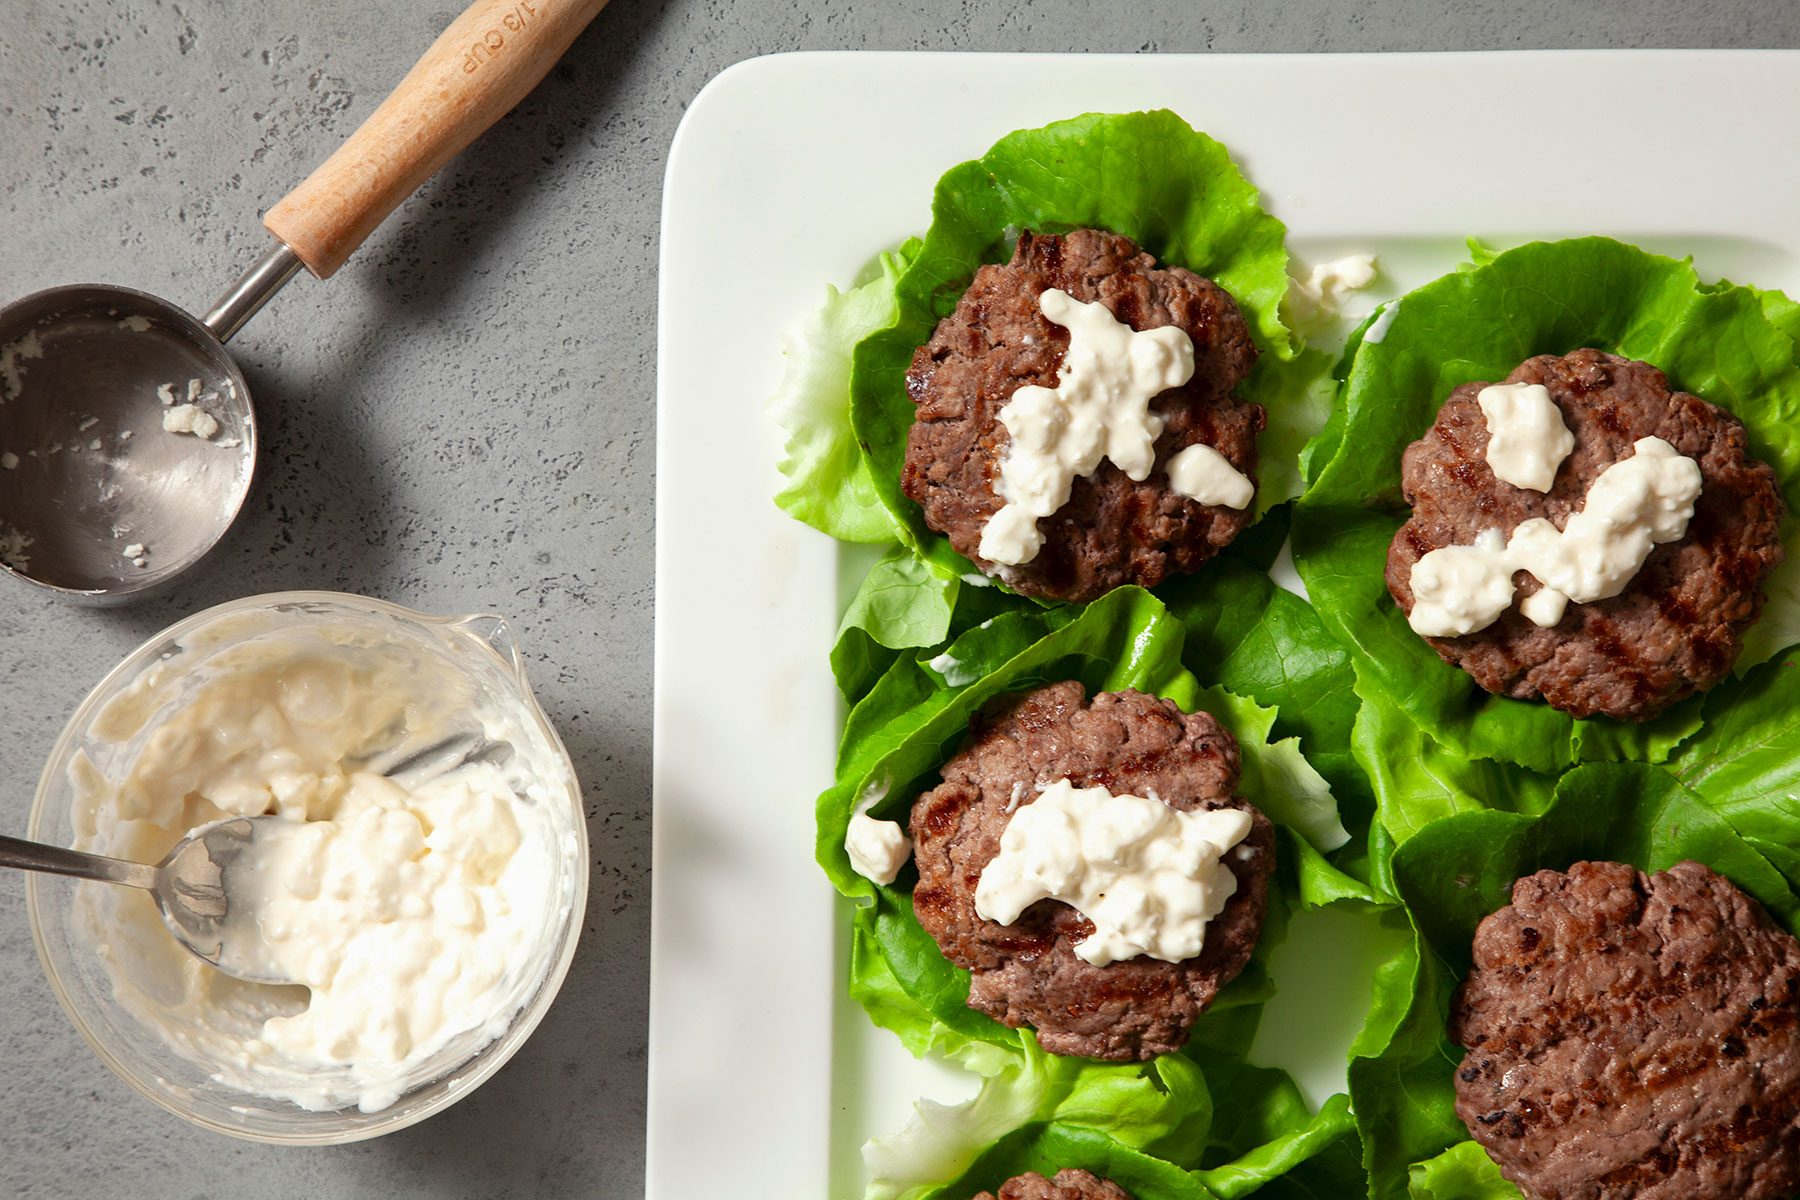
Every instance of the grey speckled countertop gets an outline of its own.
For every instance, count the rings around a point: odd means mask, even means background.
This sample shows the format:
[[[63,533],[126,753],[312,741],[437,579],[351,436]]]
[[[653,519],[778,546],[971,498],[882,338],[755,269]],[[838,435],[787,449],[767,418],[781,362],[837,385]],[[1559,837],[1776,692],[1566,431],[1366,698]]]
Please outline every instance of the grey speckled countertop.
[[[649,907],[654,306],[659,196],[666,149],[688,102],[714,73],[744,57],[792,49],[1282,51],[1632,47],[1790,47],[1800,45],[1800,7],[1787,0],[1487,3],[1173,0],[1119,4],[1099,23],[1083,2],[615,0],[532,98],[429,185],[332,282],[298,281],[233,345],[259,401],[267,453],[246,515],[221,551],[172,592],[124,611],[83,610],[7,588],[0,601],[0,831],[22,832],[32,784],[60,726],[91,685],[144,637],[201,607],[251,593],[298,588],[354,590],[437,612],[499,610],[516,618],[540,695],[577,759],[597,864],[584,941],[560,1000],[526,1049],[474,1096],[425,1125],[361,1146],[295,1152],[238,1143],[192,1129],[132,1094],[85,1049],[41,978],[26,925],[21,878],[0,873],[0,1197],[627,1197],[642,1193]],[[135,285],[202,308],[266,245],[258,216],[361,121],[459,7],[380,0],[186,0],[0,0],[0,300],[60,282],[103,280]]]

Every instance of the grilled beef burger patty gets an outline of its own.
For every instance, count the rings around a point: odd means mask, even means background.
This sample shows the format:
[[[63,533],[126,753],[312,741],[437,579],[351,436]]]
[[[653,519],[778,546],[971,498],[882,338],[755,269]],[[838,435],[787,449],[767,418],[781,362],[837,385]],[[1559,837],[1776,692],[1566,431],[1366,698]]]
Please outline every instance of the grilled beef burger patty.
[[[1161,268],[1126,237],[1090,229],[1064,235],[1023,233],[1009,264],[982,266],[956,307],[915,354],[906,381],[916,410],[902,473],[903,492],[923,508],[927,525],[948,537],[954,549],[1022,594],[1068,601],[1087,601],[1122,583],[1153,587],[1172,573],[1192,572],[1254,520],[1252,510],[1201,504],[1170,490],[1164,465],[1176,452],[1200,441],[1216,449],[1238,472],[1254,477],[1257,436],[1266,423],[1263,408],[1231,395],[1257,360],[1249,329],[1234,300],[1213,282],[1181,268]],[[1016,390],[1029,384],[1055,389],[1070,333],[1040,312],[1040,295],[1056,287],[1080,302],[1103,302],[1115,318],[1140,331],[1175,325],[1194,341],[1195,373],[1187,384],[1161,393],[1150,407],[1168,421],[1156,444],[1156,467],[1139,483],[1105,459],[1092,475],[1075,479],[1068,504],[1037,523],[1046,540],[1034,559],[1017,565],[992,564],[978,555],[983,529],[1004,504],[995,487],[1011,437],[998,415]]]
[[[1051,1180],[1036,1172],[1028,1172],[1010,1179],[998,1189],[997,1200],[1133,1200],[1129,1193],[1110,1181],[1101,1179],[1086,1170],[1062,1169]],[[996,1193],[982,1192],[972,1200],[996,1200]]]
[[[1800,1189],[1800,941],[1773,924],[1756,902],[1702,864],[1685,862],[1650,876],[1618,863],[1578,863],[1565,872],[1543,871],[1515,883],[1511,905],[1485,918],[1474,937],[1474,966],[1452,1004],[1450,1035],[1468,1050],[1455,1079],[1457,1113],[1507,1177],[1535,1200],[1783,1200]]]
[[[1664,374],[1651,365],[1584,348],[1563,357],[1542,356],[1525,361],[1504,382],[1541,384],[1548,390],[1576,444],[1545,494],[1498,480],[1486,460],[1488,428],[1477,398],[1485,383],[1464,384],[1449,395],[1429,432],[1406,450],[1402,466],[1403,491],[1414,512],[1391,542],[1386,575],[1388,589],[1403,610],[1412,613],[1412,568],[1426,553],[1448,546],[1473,544],[1485,529],[1509,533],[1529,518],[1545,517],[1560,530],[1604,470],[1630,457],[1640,438],[1660,437],[1700,466],[1703,486],[1684,537],[1654,548],[1642,568],[1618,596],[1569,606],[1555,627],[1539,628],[1514,605],[1489,627],[1462,636],[1426,638],[1444,661],[1460,667],[1488,692],[1519,699],[1540,698],[1572,716],[1643,720],[1726,677],[1737,657],[1744,629],[1756,619],[1764,603],[1763,582],[1784,557],[1779,528],[1787,510],[1771,467],[1747,456],[1745,429],[1734,416],[1693,395],[1671,390]],[[1519,571],[1519,600],[1538,591],[1538,581]]]
[[[943,783],[917,799],[910,818],[919,878],[912,897],[917,918],[951,961],[972,971],[969,1006],[1014,1027],[1032,1026],[1042,1047],[1054,1053],[1110,1060],[1147,1059],[1183,1046],[1192,1023],[1250,959],[1262,927],[1275,857],[1274,828],[1264,815],[1233,795],[1241,765],[1236,740],[1207,713],[1185,714],[1171,702],[1133,691],[1097,694],[1089,704],[1080,682],[1063,682],[1004,699],[975,720],[970,742],[942,768]],[[1177,963],[1142,956],[1097,966],[1078,958],[1074,949],[1095,927],[1068,903],[1040,899],[1009,926],[984,919],[976,912],[975,895],[982,871],[994,858],[1013,812],[1037,799],[1037,786],[1065,778],[1078,787],[1105,786],[1111,793],[1155,797],[1181,811],[1232,806],[1253,814],[1252,830],[1223,860],[1236,880],[1236,891],[1207,927],[1200,955]]]

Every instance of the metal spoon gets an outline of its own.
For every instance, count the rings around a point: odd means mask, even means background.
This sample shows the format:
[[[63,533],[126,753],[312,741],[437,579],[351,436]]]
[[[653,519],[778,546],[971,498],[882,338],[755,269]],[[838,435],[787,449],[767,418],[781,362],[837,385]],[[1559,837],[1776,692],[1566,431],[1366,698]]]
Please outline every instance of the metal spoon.
[[[259,828],[282,817],[249,818],[236,817],[202,827],[176,845],[158,865],[150,865],[0,836],[0,865],[134,887],[150,891],[166,926],[185,949],[229,975],[257,983],[290,984],[295,980],[269,975],[266,963],[231,954],[231,940],[224,935],[232,910],[232,875],[241,857],[255,841]]]
[[[329,277],[403,200],[535,87],[607,0],[477,0],[444,31],[394,91],[323,165],[264,216],[276,243],[201,319],[150,293],[111,285],[81,285],[43,290],[0,309],[0,570],[58,594],[97,604],[116,602],[166,581],[198,560],[224,536],[248,495],[255,461],[257,425],[247,384],[224,345],[304,266],[321,279]],[[201,436],[165,429],[165,417],[192,402],[205,419],[184,409],[168,420],[174,430],[199,419]]]

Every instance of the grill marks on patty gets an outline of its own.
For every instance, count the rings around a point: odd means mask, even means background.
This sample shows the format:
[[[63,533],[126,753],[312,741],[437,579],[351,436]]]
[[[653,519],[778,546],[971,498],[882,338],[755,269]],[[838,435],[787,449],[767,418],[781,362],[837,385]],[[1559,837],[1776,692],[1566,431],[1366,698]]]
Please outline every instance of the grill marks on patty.
[[[1128,238],[1090,229],[1064,235],[1023,233],[1009,264],[982,266],[957,306],[915,354],[906,382],[916,408],[901,479],[904,494],[922,506],[928,526],[948,537],[953,548],[1024,595],[1085,602],[1120,584],[1156,585],[1170,574],[1195,570],[1251,522],[1251,511],[1201,505],[1170,490],[1164,468],[1169,457],[1195,443],[1209,444],[1241,472],[1254,478],[1257,436],[1266,423],[1263,409],[1230,394],[1252,369],[1257,355],[1247,324],[1233,299],[1214,283],[1181,268],[1160,268]],[[1150,407],[1167,419],[1151,476],[1136,483],[1108,461],[1074,483],[1068,504],[1039,523],[1045,545],[1030,563],[1002,567],[977,556],[982,529],[1003,504],[994,489],[1011,438],[998,416],[1015,391],[1027,384],[1054,388],[1070,336],[1038,310],[1042,292],[1059,288],[1081,302],[1099,302],[1137,331],[1176,325],[1194,341],[1196,370],[1188,384],[1162,393]]]
[[[973,723],[970,742],[942,768],[943,783],[917,798],[910,818],[919,878],[913,894],[914,913],[951,962],[972,971],[969,1006],[1014,1027],[1032,1026],[1042,1047],[1054,1053],[1112,1060],[1147,1059],[1183,1046],[1193,1021],[1249,960],[1261,930],[1275,856],[1274,829],[1266,817],[1233,794],[1240,774],[1236,740],[1207,713],[1185,714],[1173,703],[1133,691],[1097,694],[1089,704],[1080,682],[1063,682],[1001,700]],[[1094,927],[1071,906],[1051,899],[1034,904],[1010,927],[983,919],[975,911],[974,895],[983,869],[998,854],[1001,835],[1016,808],[1036,800],[1036,787],[1065,777],[1078,787],[1104,786],[1113,792],[1157,797],[1179,810],[1235,806],[1253,814],[1252,831],[1224,860],[1237,881],[1237,891],[1208,927],[1201,955],[1177,964],[1140,957],[1099,967],[1080,960],[1073,949]]]
[[[1508,534],[1527,518],[1544,517],[1561,529],[1604,469],[1631,456],[1637,439],[1659,436],[1700,465],[1704,485],[1684,538],[1654,548],[1642,569],[1618,597],[1570,606],[1556,627],[1540,629],[1514,606],[1486,629],[1456,638],[1426,638],[1442,659],[1464,670],[1487,691],[1518,699],[1541,699],[1571,715],[1643,720],[1724,678],[1737,658],[1744,630],[1762,611],[1762,583],[1784,557],[1779,529],[1787,510],[1771,467],[1748,457],[1746,433],[1735,417],[1691,394],[1673,391],[1656,367],[1585,348],[1561,357],[1544,355],[1525,362],[1504,381],[1545,385],[1577,443],[1547,494],[1520,489],[1497,479],[1485,461],[1488,434],[1477,396],[1486,383],[1463,384],[1450,394],[1430,431],[1406,450],[1402,463],[1403,491],[1414,512],[1389,546],[1387,587],[1404,612],[1412,611],[1411,570],[1426,553],[1446,546],[1471,544],[1485,528]],[[1538,582],[1524,571],[1515,576],[1521,600],[1539,590]]]

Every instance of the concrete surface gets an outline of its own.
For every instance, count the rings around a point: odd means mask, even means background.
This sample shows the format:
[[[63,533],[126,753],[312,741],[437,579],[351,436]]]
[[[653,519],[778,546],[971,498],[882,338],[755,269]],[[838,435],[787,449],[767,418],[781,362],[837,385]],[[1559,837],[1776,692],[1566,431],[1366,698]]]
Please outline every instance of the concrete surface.
[[[1800,45],[1800,8],[1788,0],[1488,3],[1174,0],[1117,4],[1102,22],[1080,0],[818,3],[615,0],[534,96],[423,191],[330,284],[299,280],[234,345],[260,404],[267,454],[250,508],[224,549],[172,593],[125,611],[80,610],[8,587],[0,596],[0,830],[22,832],[33,779],[68,713],[114,662],[157,629],[207,605],[250,593],[295,588],[356,590],[438,612],[496,609],[516,617],[543,700],[575,754],[587,798],[596,869],[584,943],[561,999],[525,1051],[473,1097],[424,1126],[353,1148],[283,1152],[197,1132],[130,1093],[81,1044],[43,981],[30,943],[20,878],[0,874],[0,1197],[627,1197],[641,1193],[648,925],[654,340],[657,215],[665,151],[686,104],[712,75],[740,58],[790,49],[1289,51],[1615,46],[1768,47]],[[134,284],[201,308],[265,246],[258,215],[350,132],[458,8],[387,0],[0,1],[0,300],[55,283],[94,279]]]

